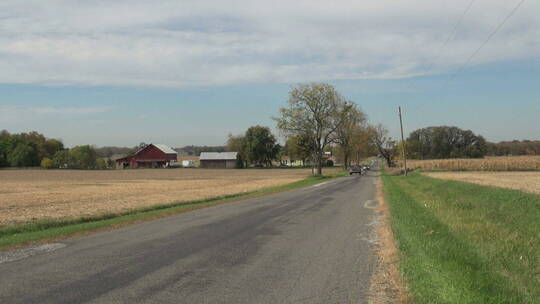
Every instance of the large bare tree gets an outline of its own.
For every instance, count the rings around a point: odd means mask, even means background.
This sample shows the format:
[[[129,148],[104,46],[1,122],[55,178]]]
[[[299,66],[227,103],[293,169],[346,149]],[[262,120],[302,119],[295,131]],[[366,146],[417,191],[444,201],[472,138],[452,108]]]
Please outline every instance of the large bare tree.
[[[362,129],[366,129],[366,115],[358,108],[357,104],[351,101],[343,101],[338,103],[338,107],[334,121],[336,124],[335,132],[333,136],[332,141],[337,144],[342,155],[344,168],[347,170],[350,164],[351,155],[355,147],[356,137],[360,135]]]
[[[378,124],[378,125],[370,127],[370,132],[371,138],[373,145],[377,148],[379,153],[386,161],[389,168],[395,166],[392,159],[395,152],[395,142],[388,135],[388,131],[382,124]]]
[[[298,135],[307,136],[313,142],[313,159],[317,168],[317,174],[322,174],[322,160],[325,147],[329,144],[338,126],[335,120],[342,99],[333,86],[323,83],[313,83],[309,84],[302,84],[292,89],[289,94],[288,107],[280,108],[280,116],[276,118],[278,129],[285,135],[289,137]]]

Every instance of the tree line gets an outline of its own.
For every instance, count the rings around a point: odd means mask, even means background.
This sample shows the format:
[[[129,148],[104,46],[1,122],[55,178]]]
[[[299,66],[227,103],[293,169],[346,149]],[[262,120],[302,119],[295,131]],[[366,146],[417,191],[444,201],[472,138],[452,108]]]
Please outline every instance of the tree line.
[[[99,157],[95,148],[89,145],[76,146],[69,149],[65,147],[61,140],[46,137],[42,134],[35,132],[12,134],[5,130],[0,132],[0,167],[34,167],[41,166],[45,168],[95,169],[103,169],[115,166],[113,161]]]
[[[61,140],[47,138],[43,135],[37,132],[22,133],[16,134],[12,134],[5,130],[0,132],[0,167],[24,167],[39,166],[43,158],[53,158],[58,151],[64,150],[64,146]]]
[[[419,129],[411,132],[407,140],[407,156],[414,159],[436,159],[459,158],[483,158],[487,153],[487,143],[483,136],[476,134],[470,130],[465,130],[452,126],[437,126]]]
[[[201,152],[225,152],[225,146],[205,146],[207,145],[201,146],[189,145],[179,148],[178,148],[173,149],[179,153],[179,154],[193,156],[199,156]]]
[[[512,141],[504,141],[496,143],[487,143],[487,155],[494,156],[513,156],[536,155],[540,155],[540,141],[536,140],[525,140],[521,141],[516,140]]]
[[[485,140],[483,136],[475,134],[472,130],[464,130],[454,126],[433,126],[414,130],[403,143],[394,140],[388,136],[388,130],[381,125],[372,128],[372,139],[381,156],[386,159],[388,166],[394,166],[394,159],[400,157],[402,149],[406,149],[407,158],[412,159],[440,159],[463,158],[482,158],[488,154],[490,144]]]

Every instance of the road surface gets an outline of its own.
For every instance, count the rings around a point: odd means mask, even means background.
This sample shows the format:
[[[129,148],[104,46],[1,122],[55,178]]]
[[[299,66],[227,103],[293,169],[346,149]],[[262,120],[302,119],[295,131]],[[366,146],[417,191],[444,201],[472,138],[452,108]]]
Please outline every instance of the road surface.
[[[9,251],[0,253],[0,303],[325,303],[365,303],[369,290],[370,278],[376,259],[371,251],[371,242],[374,219],[376,177],[373,172],[366,176],[344,177],[311,187],[194,211],[47,245]]]

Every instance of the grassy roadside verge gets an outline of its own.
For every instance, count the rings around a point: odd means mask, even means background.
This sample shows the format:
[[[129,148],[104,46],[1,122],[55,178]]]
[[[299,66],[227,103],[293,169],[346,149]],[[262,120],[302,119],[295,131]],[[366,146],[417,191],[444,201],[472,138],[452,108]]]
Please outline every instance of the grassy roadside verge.
[[[540,196],[507,189],[480,186],[466,183],[433,179],[414,172],[407,177],[384,175],[383,179],[385,196],[390,206],[392,217],[392,226],[400,253],[401,270],[414,303],[538,303],[540,296]]]
[[[255,191],[216,197],[203,200],[192,201],[150,206],[146,208],[133,209],[122,212],[96,215],[71,219],[45,220],[24,224],[4,227],[0,227],[0,250],[14,247],[41,241],[47,241],[64,238],[72,236],[126,225],[138,222],[167,216],[220,204],[282,192],[300,188],[320,183],[340,176],[344,176],[347,172],[341,172],[332,175],[314,176],[310,176],[303,180],[292,183],[279,186],[260,189]]]

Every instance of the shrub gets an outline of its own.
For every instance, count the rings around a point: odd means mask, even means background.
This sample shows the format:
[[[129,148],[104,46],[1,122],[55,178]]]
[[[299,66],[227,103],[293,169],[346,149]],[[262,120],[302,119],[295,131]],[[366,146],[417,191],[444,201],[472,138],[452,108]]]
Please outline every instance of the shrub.
[[[49,158],[43,158],[41,161],[41,167],[47,169],[51,169],[55,167],[55,165],[54,161]]]
[[[107,164],[106,160],[102,158],[98,158],[96,161],[96,169],[107,169]]]

